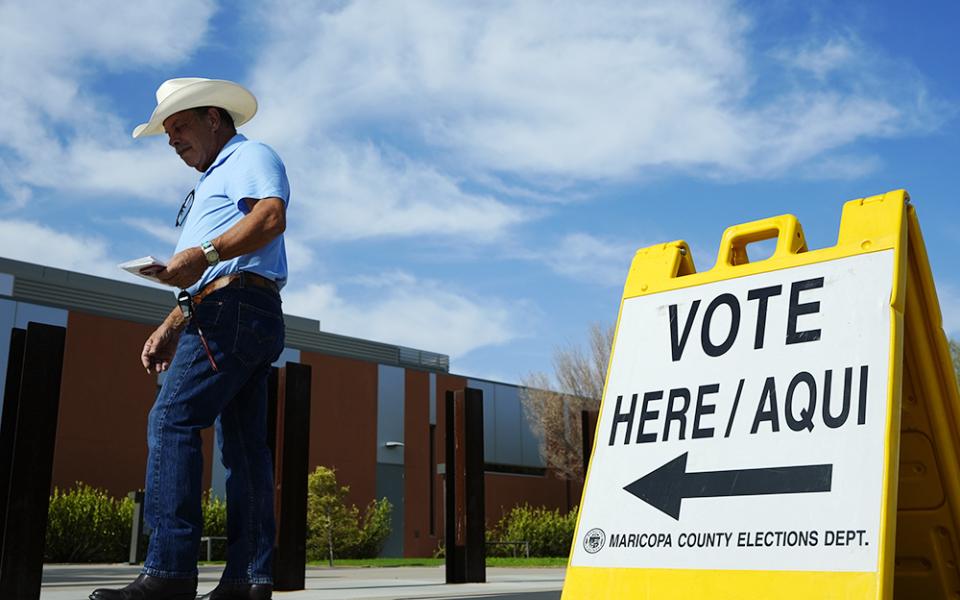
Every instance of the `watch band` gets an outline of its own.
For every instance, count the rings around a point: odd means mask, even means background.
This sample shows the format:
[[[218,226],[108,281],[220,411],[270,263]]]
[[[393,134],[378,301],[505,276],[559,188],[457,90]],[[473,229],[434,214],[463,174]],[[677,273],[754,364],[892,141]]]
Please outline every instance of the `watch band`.
[[[216,265],[220,260],[219,253],[210,241],[203,241],[200,246],[205,256],[207,261],[210,266]]]

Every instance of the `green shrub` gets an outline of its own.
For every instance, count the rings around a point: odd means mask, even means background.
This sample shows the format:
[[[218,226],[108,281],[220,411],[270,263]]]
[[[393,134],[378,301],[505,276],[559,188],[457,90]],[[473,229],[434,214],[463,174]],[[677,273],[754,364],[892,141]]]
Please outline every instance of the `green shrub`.
[[[46,562],[71,562],[75,563],[96,562],[122,562],[128,559],[134,504],[130,498],[114,499],[104,490],[93,487],[78,481],[73,489],[63,490],[55,487],[50,499],[44,558]],[[202,505],[203,521],[203,536],[226,536],[226,503],[209,492],[204,493]],[[223,554],[223,542],[214,545],[215,554]],[[141,556],[145,548],[146,537],[141,540]]]
[[[117,562],[125,560],[128,555],[133,509],[133,502],[128,498],[118,500],[111,497],[103,490],[78,482],[75,488],[63,491],[55,487],[50,499],[44,559],[49,562]]]
[[[226,501],[212,495],[212,489],[204,493],[201,504],[203,524],[202,531],[202,536],[217,537],[225,537],[227,529],[226,523],[227,519]],[[215,539],[210,541],[211,560],[226,560],[226,540]],[[207,560],[207,546],[205,542],[200,544],[199,553],[200,560]]]
[[[203,494],[202,505],[203,525],[202,536],[226,536],[226,522],[227,518],[226,505],[225,501],[212,495],[212,490],[209,490]]]
[[[545,507],[533,507],[525,503],[515,507],[501,519],[494,529],[487,532],[487,539],[491,541],[529,541],[530,555],[538,557],[561,557],[568,556],[576,524],[577,508],[563,516],[558,509],[550,510]],[[516,552],[519,556],[523,551],[523,547],[495,546],[489,547],[490,556],[508,556]]]
[[[386,498],[369,503],[361,520],[358,508],[345,500],[350,487],[338,485],[334,470],[321,466],[308,476],[307,539],[307,560],[327,560],[330,556],[330,546],[334,558],[371,558],[377,556],[390,532],[390,517],[392,506]]]

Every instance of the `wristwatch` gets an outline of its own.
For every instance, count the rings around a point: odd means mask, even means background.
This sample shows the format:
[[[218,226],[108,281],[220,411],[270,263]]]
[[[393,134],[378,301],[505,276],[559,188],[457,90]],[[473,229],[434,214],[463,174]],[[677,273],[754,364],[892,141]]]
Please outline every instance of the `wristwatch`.
[[[205,256],[207,261],[210,266],[216,265],[220,260],[219,253],[210,241],[203,241],[200,246]]]

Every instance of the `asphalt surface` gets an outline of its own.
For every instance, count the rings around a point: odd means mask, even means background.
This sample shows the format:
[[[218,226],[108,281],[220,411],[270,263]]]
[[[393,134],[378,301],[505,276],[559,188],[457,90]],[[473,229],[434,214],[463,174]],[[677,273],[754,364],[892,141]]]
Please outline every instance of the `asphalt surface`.
[[[443,600],[466,599],[540,600],[560,600],[565,568],[487,568],[487,584],[444,584],[444,567],[434,567],[356,568],[307,567],[305,590],[293,592],[274,592],[274,600]],[[117,565],[45,565],[41,600],[86,600],[92,590],[101,587],[123,587],[138,576],[139,566]],[[216,586],[222,567],[212,566],[200,568],[199,595],[208,592]]]

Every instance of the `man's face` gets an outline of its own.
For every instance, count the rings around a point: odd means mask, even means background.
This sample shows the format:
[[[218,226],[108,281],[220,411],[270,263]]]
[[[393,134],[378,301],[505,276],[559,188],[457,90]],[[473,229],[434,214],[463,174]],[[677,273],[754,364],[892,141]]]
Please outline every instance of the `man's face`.
[[[175,113],[163,121],[163,127],[168,136],[168,142],[186,164],[202,172],[210,166],[219,152],[220,148],[216,132],[220,124],[217,112],[213,109],[209,109],[206,114],[198,114],[192,108]]]

